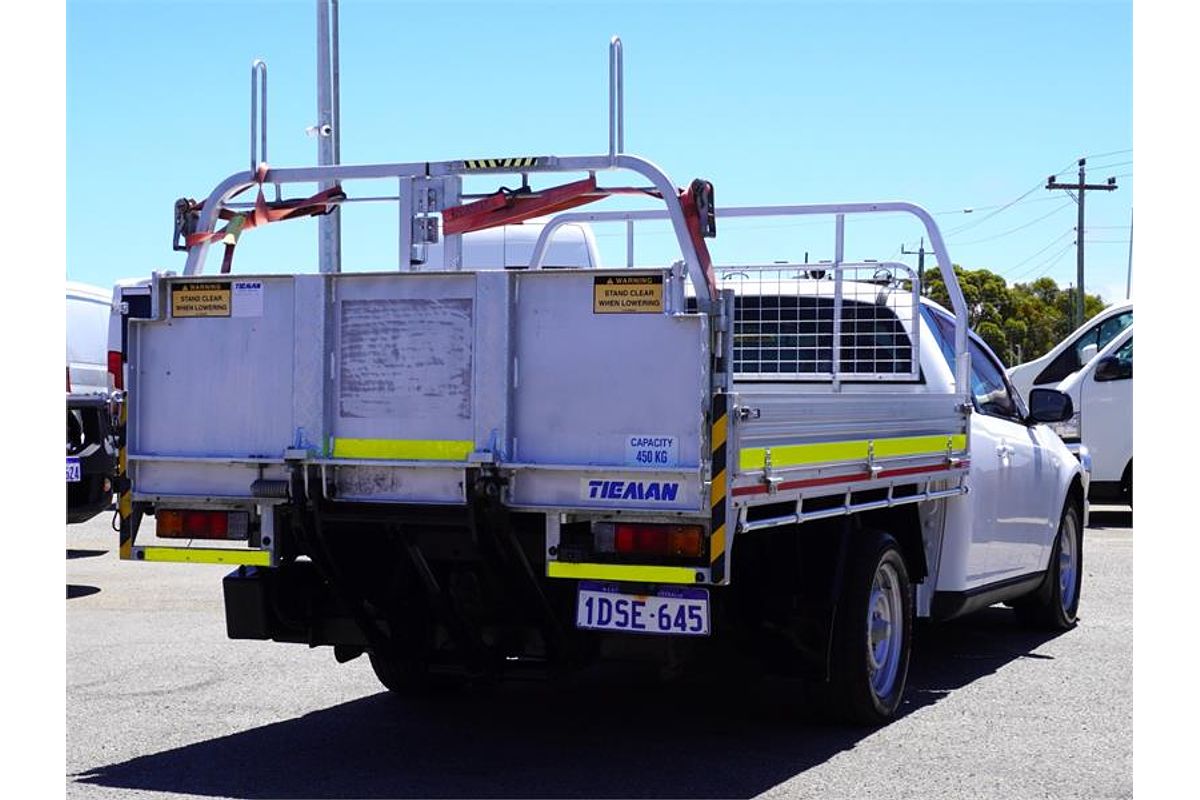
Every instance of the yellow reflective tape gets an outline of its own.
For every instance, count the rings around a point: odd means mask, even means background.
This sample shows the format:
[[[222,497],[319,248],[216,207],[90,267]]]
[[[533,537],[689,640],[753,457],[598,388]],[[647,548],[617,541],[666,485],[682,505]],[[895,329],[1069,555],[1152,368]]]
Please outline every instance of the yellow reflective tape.
[[[727,427],[727,421],[728,417],[725,414],[712,425],[712,438],[711,449],[715,452],[718,448],[726,443]]]
[[[333,447],[333,457],[390,460],[413,460],[464,461],[474,448],[473,441],[445,440],[405,440],[336,438]]]
[[[876,458],[933,454],[966,450],[966,438],[965,434],[890,438],[882,439],[780,446],[770,448],[772,468],[841,461],[866,460],[872,443]],[[766,448],[747,448],[739,452],[739,467],[744,470],[762,469],[765,465]]]
[[[726,493],[726,471],[722,470],[712,481],[712,495],[711,506],[715,507],[724,500]]]
[[[696,584],[696,568],[659,566],[646,566],[564,562],[552,561],[547,564],[547,576],[554,578],[589,579],[657,583]]]
[[[141,560],[159,562],[203,563],[214,564],[263,566],[270,566],[270,552],[261,550],[248,550],[201,548],[140,547]]]
[[[715,530],[710,538],[710,551],[711,557],[723,556],[725,545],[725,526],[722,525]]]

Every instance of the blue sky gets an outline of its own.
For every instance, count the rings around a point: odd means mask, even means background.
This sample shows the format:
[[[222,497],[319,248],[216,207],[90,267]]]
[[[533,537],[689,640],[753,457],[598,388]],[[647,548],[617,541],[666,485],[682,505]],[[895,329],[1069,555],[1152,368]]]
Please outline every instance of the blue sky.
[[[700,175],[714,182],[718,205],[906,199],[937,213],[954,261],[970,268],[986,267],[1017,281],[1048,275],[1065,285],[1075,279],[1075,205],[1065,194],[1039,188],[1051,172],[1073,180],[1076,157],[1090,155],[1089,182],[1118,175],[1119,191],[1087,196],[1087,286],[1111,301],[1124,295],[1132,198],[1132,14],[1129,2],[1023,3],[558,4],[372,3],[343,0],[341,10],[342,162],[403,161],[515,155],[599,153],[607,150],[607,41],[615,33],[625,42],[627,150],[656,161],[681,186]],[[279,167],[315,164],[317,143],[303,131],[315,121],[315,11],[313,2],[188,3],[71,1],[66,8],[67,276],[99,285],[158,269],[181,269],[184,256],[169,249],[172,202],[179,196],[201,197],[248,162],[248,64],[258,56],[269,62],[270,161]],[[829,258],[832,226],[779,221],[727,221],[714,248],[722,261]],[[304,220],[253,231],[242,240],[235,271],[311,271],[316,259],[315,224]],[[395,260],[395,218],[390,207],[357,205],[344,213],[345,269],[389,269]],[[848,257],[887,259],[915,246],[922,231],[900,218],[850,225]],[[639,260],[673,259],[669,237],[658,235],[639,245]],[[624,246],[615,227],[597,230],[609,263],[622,263]],[[351,186],[351,194],[385,194],[387,186]]]

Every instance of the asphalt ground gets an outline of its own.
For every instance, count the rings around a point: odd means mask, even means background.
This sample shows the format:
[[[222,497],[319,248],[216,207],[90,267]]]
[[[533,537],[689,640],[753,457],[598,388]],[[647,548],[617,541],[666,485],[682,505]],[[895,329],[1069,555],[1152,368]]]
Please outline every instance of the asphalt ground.
[[[364,657],[340,666],[327,648],[225,639],[220,566],[120,562],[108,515],[66,529],[66,750],[68,798],[203,797],[258,798],[562,797],[995,798],[1103,798],[1132,796],[1132,519],[1128,511],[1097,511],[1085,535],[1083,588],[1079,626],[1056,637],[1024,631],[1004,607],[994,607],[959,621],[918,628],[904,714],[875,732],[827,726],[809,718],[793,685],[742,671],[663,683],[654,673],[626,665],[605,665],[563,684],[518,683],[431,700],[402,700],[382,691]]]

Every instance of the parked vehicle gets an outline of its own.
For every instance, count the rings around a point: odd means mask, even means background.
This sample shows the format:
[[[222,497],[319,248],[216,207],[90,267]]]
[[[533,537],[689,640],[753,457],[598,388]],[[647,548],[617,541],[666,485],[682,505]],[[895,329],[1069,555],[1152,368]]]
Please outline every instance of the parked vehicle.
[[[1132,324],[1133,316],[1133,301],[1124,301],[1112,305],[1092,318],[1057,345],[1048,353],[1037,359],[1015,366],[1009,370],[1009,377],[1023,399],[1028,400],[1031,389],[1036,386],[1052,388],[1085,365],[1116,336]]]
[[[966,326],[966,307],[935,221],[917,205],[890,202],[716,209],[712,184],[697,179],[682,191],[651,161],[621,152],[619,122],[610,121],[610,153],[251,170],[225,179],[177,225],[189,241],[185,274],[156,273],[141,286],[121,288],[112,330],[118,376],[128,390],[119,551],[122,559],[235,564],[223,581],[228,636],[332,647],[339,662],[366,654],[384,687],[405,694],[528,671],[550,673],[618,653],[648,652],[664,659],[708,658],[714,644],[744,648],[771,669],[807,677],[819,705],[858,723],[878,724],[897,715],[905,690],[915,617],[947,619],[1003,600],[1028,624],[1061,631],[1076,623],[1089,475],[1046,424],[1071,417],[1071,398],[1048,389],[1035,393],[1028,414],[995,356]],[[328,214],[357,181],[380,179],[401,186],[400,259],[394,272],[342,272],[335,250],[322,250],[323,274],[204,275],[208,247],[236,235],[216,227],[232,197],[256,186],[334,185],[307,199],[260,204],[264,212]],[[833,216],[835,258],[827,265],[714,263],[707,247],[720,218]],[[845,261],[844,219],[873,213],[906,213],[925,226],[955,314],[922,299],[916,273],[901,263]],[[548,247],[563,225],[618,223],[631,239],[646,220],[667,222],[680,257],[667,267],[635,268],[630,240],[626,267],[544,269]],[[522,269],[463,267],[463,237],[473,232],[548,216]],[[566,212],[575,205],[625,193],[658,200],[663,207],[647,211]],[[516,173],[526,191],[463,196],[461,186]],[[432,271],[413,253],[436,237],[442,242],[441,268]],[[137,540],[143,520],[153,514],[155,541]],[[588,176],[560,185],[540,185],[562,173]],[[614,41],[615,85],[620,87],[619,42]]]
[[[1071,398],[1075,411],[1071,418],[1054,426],[1071,451],[1090,460],[1092,477],[1089,493],[1090,501],[1133,505],[1133,394],[1133,326],[1131,325],[1107,343],[1101,352],[1080,370],[1064,380],[1056,389]]]
[[[116,472],[116,449],[111,434],[111,403],[107,357],[107,343],[110,314],[111,293],[101,288],[68,281],[66,288],[67,361],[66,368],[66,467],[67,523],[82,522],[111,507],[113,498],[112,480]]]

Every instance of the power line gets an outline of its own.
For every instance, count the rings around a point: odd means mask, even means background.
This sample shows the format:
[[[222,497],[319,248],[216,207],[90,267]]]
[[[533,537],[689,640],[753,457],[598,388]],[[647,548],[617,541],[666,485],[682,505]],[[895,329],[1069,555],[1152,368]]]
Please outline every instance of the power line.
[[[1015,205],[1042,187],[1041,181],[1039,183],[1012,200],[1002,205],[994,211],[977,220],[965,224],[956,228],[946,231],[944,235],[948,237],[952,236],[982,224],[992,218]],[[1053,177],[1063,174],[1066,170],[1070,168],[1072,162],[1068,162],[1068,165],[1054,174]]]
[[[1059,242],[1066,236],[1073,232],[1073,228],[1069,228],[1052,239],[1044,246],[1021,261],[1011,267],[1004,272],[1000,273],[1002,276],[1013,272],[1033,260]],[[1070,242],[1065,247],[1071,247]]]
[[[980,239],[974,240],[967,242],[958,242],[955,246],[966,246],[985,242],[1004,237],[1033,225],[1048,218],[1071,205],[1069,201],[1057,207],[1050,212],[1009,230],[1004,232]]]
[[[1069,242],[1049,257],[1020,275],[1012,279],[1014,283],[1019,280],[1035,280],[1046,275],[1062,258],[1070,249],[1074,244]]]
[[[1088,154],[1081,157],[1085,159],[1090,158],[1103,158],[1109,156],[1127,153],[1132,153],[1133,149],[1123,149],[1120,150],[1097,154]]]

